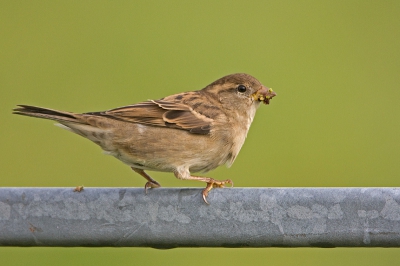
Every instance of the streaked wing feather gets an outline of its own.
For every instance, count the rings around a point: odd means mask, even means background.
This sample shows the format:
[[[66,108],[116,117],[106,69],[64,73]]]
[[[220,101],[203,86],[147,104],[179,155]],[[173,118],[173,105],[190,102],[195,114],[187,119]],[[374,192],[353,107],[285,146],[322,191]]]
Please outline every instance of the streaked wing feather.
[[[194,111],[171,110],[164,113],[163,117],[165,121],[169,123],[174,124],[180,128],[188,130],[192,133],[197,134],[208,134],[211,128],[210,121],[204,117],[203,119],[196,116]]]
[[[104,115],[123,121],[134,123],[140,123],[149,125],[160,126],[165,126],[165,122],[163,121],[162,116],[164,112],[160,107],[149,101],[145,102],[139,103],[138,104],[121,107],[103,112]]]
[[[180,103],[176,103],[163,100],[156,101],[149,101],[143,102],[133,105],[118,108],[99,113],[99,115],[103,115],[122,121],[134,123],[139,123],[148,125],[170,127],[189,131],[190,133],[197,134],[209,134],[211,129],[211,124],[213,120],[204,116],[197,112],[187,105]]]

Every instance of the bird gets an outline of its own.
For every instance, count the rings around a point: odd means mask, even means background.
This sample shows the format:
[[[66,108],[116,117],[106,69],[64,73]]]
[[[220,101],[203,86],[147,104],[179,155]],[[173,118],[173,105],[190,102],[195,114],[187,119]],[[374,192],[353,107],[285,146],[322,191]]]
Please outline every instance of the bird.
[[[175,94],[156,100],[149,100],[105,111],[81,113],[68,112],[28,105],[19,105],[13,110],[13,114],[53,120],[61,127],[88,139],[101,147],[104,153],[115,157],[129,166],[135,172],[144,177],[147,181],[144,187],[146,195],[148,189],[162,186],[144,171],[172,172],[176,178],[183,180],[194,180],[205,182],[206,186],[202,191],[202,197],[205,203],[209,204],[207,197],[211,189],[233,184],[232,179],[218,180],[208,177],[192,175],[191,173],[206,172],[225,164],[228,168],[233,164],[244,142],[256,112],[260,104],[269,104],[271,99],[277,95],[272,89],[264,86],[255,77],[244,73],[225,75],[202,89]]]

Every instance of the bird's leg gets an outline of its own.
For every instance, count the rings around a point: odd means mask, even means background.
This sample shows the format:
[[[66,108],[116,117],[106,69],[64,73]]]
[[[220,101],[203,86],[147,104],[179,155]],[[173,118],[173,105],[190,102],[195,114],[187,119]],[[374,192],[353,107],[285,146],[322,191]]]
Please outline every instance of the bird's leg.
[[[209,191],[213,188],[222,188],[227,184],[231,184],[232,188],[233,186],[233,181],[229,179],[223,180],[216,180],[212,178],[207,177],[195,176],[190,175],[189,171],[179,171],[179,170],[174,172],[175,176],[180,179],[189,180],[194,180],[204,182],[208,183],[207,184],[206,188],[202,191],[202,195],[203,199],[206,204],[209,204],[206,198],[207,198]]]
[[[144,178],[149,181],[145,184],[145,192],[147,195],[147,189],[150,188],[154,188],[161,187],[161,186],[158,182],[153,179],[147,174],[144,171],[144,170],[132,167],[131,168],[132,170],[144,177]]]

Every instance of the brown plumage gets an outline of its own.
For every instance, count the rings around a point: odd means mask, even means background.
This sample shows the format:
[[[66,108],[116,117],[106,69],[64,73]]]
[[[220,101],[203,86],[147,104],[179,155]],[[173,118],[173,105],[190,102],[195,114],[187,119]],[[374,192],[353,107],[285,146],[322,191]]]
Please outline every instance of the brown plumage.
[[[181,93],[173,95],[157,100],[152,100],[105,111],[79,114],[26,105],[21,105],[14,109],[14,114],[43,118],[58,121],[63,128],[89,139],[100,146],[107,153],[127,164],[135,171],[147,179],[145,189],[150,188],[160,187],[159,183],[146,174],[143,170],[173,172],[177,178],[202,181],[208,183],[202,194],[205,202],[209,191],[214,187],[222,187],[228,183],[232,184],[231,180],[218,181],[207,177],[192,176],[191,172],[206,172],[223,164],[232,165],[243,144],[259,103],[269,104],[270,99],[277,95],[272,90],[265,87],[256,79],[249,75],[241,73],[229,75],[217,80],[201,90]]]

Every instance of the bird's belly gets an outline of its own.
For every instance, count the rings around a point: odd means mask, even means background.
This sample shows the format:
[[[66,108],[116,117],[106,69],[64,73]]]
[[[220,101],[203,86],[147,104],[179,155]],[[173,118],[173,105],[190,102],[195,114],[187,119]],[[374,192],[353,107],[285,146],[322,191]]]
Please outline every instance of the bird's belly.
[[[137,130],[133,129],[130,136],[119,136],[119,139],[114,139],[115,147],[111,150],[105,151],[105,153],[113,156],[120,160],[129,166],[145,170],[172,172],[179,167],[185,167],[191,172],[205,172],[213,169],[226,162],[229,154],[229,148],[224,141],[205,135],[192,134],[184,130],[147,126],[142,125]]]

